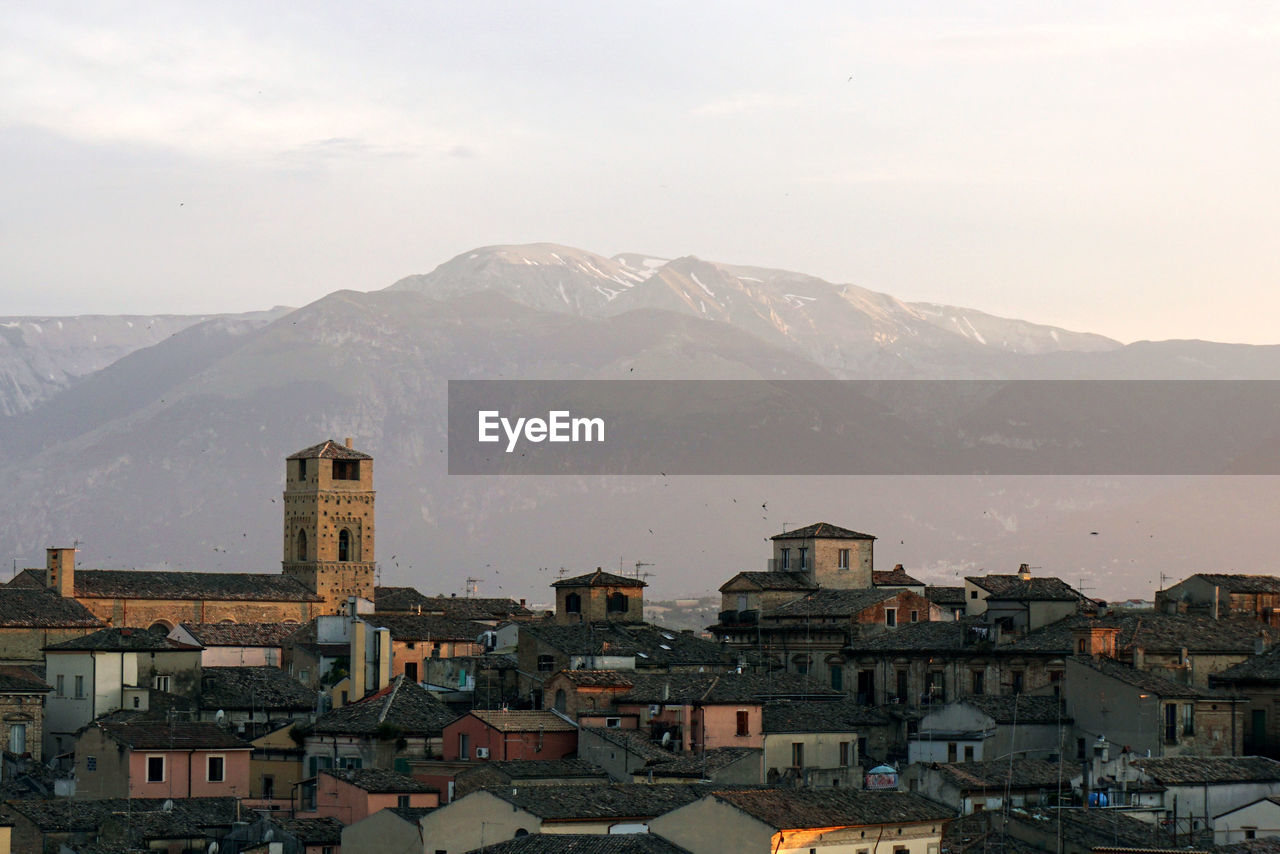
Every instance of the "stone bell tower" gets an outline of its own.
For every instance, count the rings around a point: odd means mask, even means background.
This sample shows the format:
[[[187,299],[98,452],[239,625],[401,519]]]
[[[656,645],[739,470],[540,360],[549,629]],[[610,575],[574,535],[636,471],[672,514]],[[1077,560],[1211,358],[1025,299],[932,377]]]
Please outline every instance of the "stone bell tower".
[[[351,595],[373,600],[375,583],[373,457],[353,449],[349,437],[342,444],[331,439],[288,456],[286,463],[286,485],[284,493],[283,554],[282,573],[294,578],[325,600],[320,612],[334,615]]]

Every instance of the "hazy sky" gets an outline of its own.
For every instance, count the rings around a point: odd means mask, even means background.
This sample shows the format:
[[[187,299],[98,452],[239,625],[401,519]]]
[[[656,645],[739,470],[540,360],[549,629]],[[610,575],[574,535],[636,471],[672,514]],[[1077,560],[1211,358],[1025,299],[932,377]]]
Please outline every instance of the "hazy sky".
[[[485,243],[555,241],[607,254],[628,251],[785,267],[918,300],[948,302],[1131,340],[1180,336],[1278,344],[1280,202],[1280,8],[1273,4],[1180,3],[609,3],[6,3],[0,26],[0,314],[193,313],[303,304],[339,288],[377,289]]]

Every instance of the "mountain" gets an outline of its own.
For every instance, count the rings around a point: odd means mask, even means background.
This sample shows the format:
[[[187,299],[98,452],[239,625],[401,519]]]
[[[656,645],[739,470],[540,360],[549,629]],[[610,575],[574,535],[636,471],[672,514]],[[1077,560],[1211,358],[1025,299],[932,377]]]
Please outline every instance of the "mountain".
[[[782,270],[711,263],[692,256],[671,260],[624,253],[610,258],[554,244],[492,246],[459,255],[428,274],[408,277],[393,284],[390,290],[411,290],[440,298],[489,289],[530,307],[582,316],[613,316],[644,306],[727,323],[812,360],[845,378],[962,378],[999,375],[1004,356],[1067,352],[1104,352],[1119,349],[1121,344],[1105,337],[990,316],[977,311],[922,303],[912,304],[853,285],[835,285],[818,278]]]
[[[824,519],[879,534],[877,565],[905,564],[916,576],[943,582],[982,568],[1007,572],[1024,562],[1072,579],[1085,578],[1097,594],[1146,595],[1151,578],[1209,568],[1267,571],[1272,553],[1257,527],[1280,511],[1280,493],[1268,478],[976,477],[706,477],[450,476],[444,449],[448,379],[798,379],[927,377],[1257,379],[1280,377],[1280,348],[1179,341],[1120,345],[1107,339],[953,308],[904,303],[888,296],[785,271],[625,254],[610,258],[548,244],[478,249],[376,293],[340,291],[297,310],[175,321],[153,340],[106,337],[105,328],[133,328],[112,318],[62,318],[64,337],[42,350],[41,338],[58,319],[12,319],[4,329],[21,329],[22,371],[63,364],[58,382],[17,384],[0,423],[0,538],[19,565],[41,565],[43,547],[80,541],[82,566],[264,571],[279,566],[283,457],[326,437],[351,437],[375,458],[382,581],[448,593],[475,576],[486,595],[543,596],[557,569],[651,563],[657,595],[707,595],[735,571],[763,568],[768,538],[783,527]],[[927,460],[939,437],[956,433],[1014,443],[1069,442],[1071,425],[1105,424],[1138,436],[1158,421],[1187,423],[1190,454],[1213,449],[1225,406],[1164,401],[1154,412],[1119,395],[1094,409],[1072,409],[1043,386],[1011,387],[992,397],[958,385],[935,395],[895,396],[892,384],[873,399],[822,415],[874,455],[901,446]],[[714,420],[673,420],[654,429],[714,438]],[[787,417],[786,398],[761,396],[759,418]],[[1019,419],[1028,402],[1063,415],[1041,422]],[[1226,456],[1250,460],[1246,447],[1226,449]],[[1272,446],[1250,433],[1262,455]]]

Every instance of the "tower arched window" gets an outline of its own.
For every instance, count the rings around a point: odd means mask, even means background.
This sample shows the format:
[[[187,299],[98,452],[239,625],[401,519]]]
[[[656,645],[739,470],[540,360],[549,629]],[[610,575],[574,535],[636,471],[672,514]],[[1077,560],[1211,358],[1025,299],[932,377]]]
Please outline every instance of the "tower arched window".
[[[581,596],[577,593],[568,593],[565,598],[565,609],[566,613],[575,614],[581,613]]]
[[[344,528],[338,533],[338,561],[343,562],[351,560],[351,536],[349,530]]]
[[[626,595],[620,592],[616,592],[608,596],[606,610],[610,613],[625,613],[628,608],[628,599]]]
[[[296,561],[307,561],[307,536],[305,530],[299,530],[296,539]]]

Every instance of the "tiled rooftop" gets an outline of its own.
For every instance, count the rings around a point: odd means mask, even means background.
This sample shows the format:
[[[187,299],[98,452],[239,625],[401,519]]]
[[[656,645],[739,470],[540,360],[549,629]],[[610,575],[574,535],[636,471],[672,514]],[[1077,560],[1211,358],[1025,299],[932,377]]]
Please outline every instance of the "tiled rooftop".
[[[374,694],[326,713],[316,721],[313,730],[316,734],[335,735],[374,736],[385,723],[397,727],[406,736],[439,736],[446,725],[457,717],[446,705],[425,689],[399,675],[390,685]]]
[[[1015,758],[987,761],[956,763],[941,763],[931,766],[952,784],[963,791],[983,789],[997,789],[1009,786],[1016,788],[1055,788],[1061,779],[1064,788],[1070,789],[1070,768],[1064,772],[1059,763],[1033,758]]]
[[[375,613],[364,617],[366,622],[376,627],[387,628],[391,633],[393,641],[463,641],[476,642],[480,635],[490,627],[486,625],[466,620],[428,614],[395,614]]]
[[[160,633],[138,628],[107,628],[78,638],[75,638],[45,647],[46,651],[135,651],[166,652],[199,651],[200,647],[175,641]]]
[[[38,587],[13,586],[0,588],[0,628],[94,628],[107,625],[75,599],[61,597],[42,585]]]
[[[470,714],[489,726],[502,732],[572,732],[577,730],[577,726],[549,711],[531,710],[485,710],[473,709]]]
[[[317,705],[316,693],[279,668],[268,666],[237,666],[233,667],[202,667],[200,706],[205,709],[288,711],[313,711]]]
[[[467,854],[690,854],[687,850],[651,833],[605,834],[570,834],[549,833],[545,834],[532,834],[506,841],[488,845]]]
[[[765,572],[745,571],[737,574],[719,588],[722,591],[739,580],[743,581],[761,590],[778,591],[805,591],[817,589],[817,585],[803,573],[783,571]]]
[[[556,624],[549,621],[520,625],[521,636],[527,633],[546,645],[568,655],[589,655],[636,656],[636,668],[657,667],[686,664],[720,665],[723,657],[719,644],[694,635],[649,624],[594,623],[590,624]]]
[[[123,745],[140,750],[239,749],[250,749],[251,745],[215,723],[210,722],[166,721],[139,719],[121,722],[100,720],[89,726],[98,726],[105,735]]]
[[[1079,601],[1084,597],[1058,577],[1040,577],[1036,576],[1026,579],[1017,574],[1009,575],[990,574],[983,576],[969,576],[966,580],[987,591],[990,599],[1020,601]]]
[[[547,821],[585,819],[601,819],[618,820],[627,819],[646,820],[693,802],[701,796],[706,788],[685,784],[647,784],[620,783],[595,786],[571,785],[536,785],[488,790],[494,795]]]
[[[246,647],[279,647],[284,639],[299,628],[299,623],[281,623],[181,623],[182,628],[186,629],[204,647],[221,646]]]
[[[618,703],[680,703],[699,704],[763,702],[767,700],[788,698],[805,699],[840,698],[842,694],[806,676],[790,672],[740,673],[731,671],[726,673],[692,673],[628,674],[633,683],[632,690],[614,700]]]
[[[233,573],[76,569],[74,577],[75,594],[76,598],[168,599],[226,601],[262,601],[317,602],[323,600],[292,577],[268,573]]]
[[[875,540],[874,536],[823,522],[819,522],[772,536],[771,540],[814,539],[844,539]]]
[[[394,771],[372,768],[359,769],[326,769],[321,772],[369,793],[400,793],[404,794],[437,792],[437,789],[403,774]]]
[[[1246,782],[1280,782],[1280,762],[1259,756],[1236,757],[1200,757],[1180,756],[1169,758],[1141,758],[1133,760],[1132,765],[1142,770],[1144,774],[1164,786]]]
[[[642,580],[637,578],[627,577],[605,572],[598,568],[593,572],[570,578],[564,578],[553,583],[551,587],[580,587],[584,586],[593,587],[633,587],[640,588],[648,585]]]
[[[345,443],[330,439],[296,452],[288,456],[288,460],[303,459],[325,459],[364,460],[373,459],[370,455],[347,447]]]
[[[954,815],[954,809],[934,803],[915,793],[891,791],[867,791],[847,789],[806,789],[771,788],[715,791],[714,797],[739,809],[776,830],[876,825],[890,823],[938,822],[939,826]]]
[[[885,571],[873,571],[873,585],[883,587],[895,587],[924,586],[922,582],[909,575],[900,563],[891,570]]]

